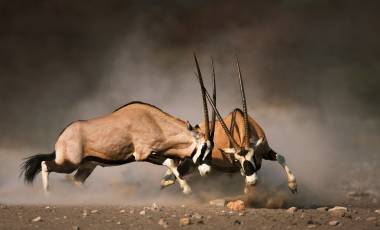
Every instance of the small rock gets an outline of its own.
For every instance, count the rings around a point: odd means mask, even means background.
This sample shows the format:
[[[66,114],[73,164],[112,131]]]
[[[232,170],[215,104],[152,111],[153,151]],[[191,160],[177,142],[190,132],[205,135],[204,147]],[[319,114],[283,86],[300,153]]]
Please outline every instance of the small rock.
[[[375,217],[369,217],[365,219],[368,221],[376,221],[377,218]]]
[[[99,212],[97,211],[99,210],[93,209],[95,210],[91,210],[90,213],[94,214]]]
[[[346,207],[336,206],[336,207],[329,209],[328,208],[328,212],[335,216],[339,217],[343,217],[347,214],[348,210]]]
[[[196,213],[192,215],[192,218],[197,219],[201,219],[204,217],[202,216],[198,213]]]
[[[160,210],[159,206],[155,203],[153,203],[151,207],[151,210],[154,211],[159,211]]]
[[[67,216],[63,216],[63,219],[67,219]]]
[[[224,207],[226,203],[226,200],[222,199],[217,199],[209,201],[209,203],[211,206]]]
[[[306,227],[311,228],[316,228],[318,226],[314,224],[310,224]]]
[[[71,229],[75,230],[79,230],[81,228],[78,226],[73,226],[73,228]]]
[[[41,216],[39,216],[35,217],[33,220],[32,218],[32,222],[38,222],[42,221],[42,220]]]
[[[45,209],[50,209],[50,206],[46,206]]]
[[[354,220],[356,221],[360,221],[361,219],[362,218],[358,216],[357,218],[356,216]]]
[[[245,212],[239,212],[239,214],[237,215],[241,216],[245,216]]]
[[[320,207],[315,210],[319,211],[324,212],[328,210],[328,207]]]
[[[168,226],[167,220],[166,222],[162,217],[158,222],[158,224],[165,228],[169,227]]]
[[[134,212],[134,209],[131,209],[129,213],[132,214],[134,214],[135,210]]]
[[[374,211],[375,213],[380,214],[380,209],[378,209]]]
[[[287,209],[287,212],[292,214],[296,212],[298,210],[297,207],[291,207]]]
[[[120,213],[125,213],[125,209],[121,209],[123,210],[120,210]]]
[[[243,201],[241,200],[238,200],[234,201],[230,201],[227,205],[228,208],[235,211],[241,211],[245,209],[245,205]]]
[[[119,221],[115,224],[120,225],[121,225],[121,222]]]
[[[141,215],[145,215],[146,214],[145,210],[143,210],[138,213]]]
[[[337,226],[339,223],[339,221],[335,220],[331,220],[333,221],[329,221],[329,225],[333,226]]]
[[[241,221],[239,220],[235,220],[234,223],[236,225],[241,225]]]
[[[180,226],[190,225],[191,223],[191,219],[187,217],[183,217],[185,218],[180,218],[179,223]]]

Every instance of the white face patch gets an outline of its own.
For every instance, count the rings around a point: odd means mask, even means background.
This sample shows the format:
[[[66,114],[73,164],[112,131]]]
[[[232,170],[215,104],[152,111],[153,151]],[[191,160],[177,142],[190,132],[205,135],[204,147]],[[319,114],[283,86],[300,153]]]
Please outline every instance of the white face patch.
[[[192,158],[192,159],[195,164],[202,153],[202,149],[204,142],[205,141],[200,141],[197,145],[197,149],[196,153]]]
[[[198,166],[198,169],[201,176],[205,176],[206,175],[211,171],[211,167],[209,165],[205,164],[200,164],[202,165]]]

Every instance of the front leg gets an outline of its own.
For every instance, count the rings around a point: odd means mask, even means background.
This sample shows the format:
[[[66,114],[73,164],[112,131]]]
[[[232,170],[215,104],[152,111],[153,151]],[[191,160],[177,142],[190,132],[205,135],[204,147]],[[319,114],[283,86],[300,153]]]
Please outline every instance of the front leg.
[[[297,191],[297,186],[296,179],[294,175],[286,164],[286,162],[284,156],[280,155],[281,154],[276,154],[276,159],[277,161],[282,167],[285,171],[287,175],[288,179],[288,186],[292,193],[296,193]]]
[[[160,185],[161,183],[161,188],[164,188],[170,186],[174,184],[176,180],[176,178],[172,171],[169,169],[168,169],[165,174],[163,178],[161,180]]]
[[[176,165],[173,159],[168,158],[168,159],[165,160],[162,165],[166,166],[175,176],[179,183],[181,188],[183,189],[183,193],[185,194],[189,194],[191,193],[191,189],[190,187],[185,180],[181,178]]]

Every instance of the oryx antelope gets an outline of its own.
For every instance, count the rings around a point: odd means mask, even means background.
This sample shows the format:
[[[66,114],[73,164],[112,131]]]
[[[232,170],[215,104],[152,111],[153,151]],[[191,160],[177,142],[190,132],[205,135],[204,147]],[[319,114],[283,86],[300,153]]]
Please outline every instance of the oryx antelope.
[[[22,173],[26,182],[32,183],[36,175],[41,171],[44,191],[48,191],[48,176],[50,172],[65,173],[71,173],[77,169],[75,177],[80,182],[81,178],[87,177],[97,165],[106,166],[119,165],[136,161],[145,161],[166,166],[176,177],[184,193],[192,192],[186,181],[181,178],[175,163],[176,159],[190,159],[199,166],[199,172],[203,176],[209,172],[211,163],[208,156],[212,149],[212,145],[209,139],[208,127],[205,132],[200,132],[199,128],[193,128],[190,124],[167,113],[152,105],[140,102],[132,102],[103,117],[82,121],[73,122],[61,133],[55,145],[55,151],[49,154],[38,154],[25,159],[22,165]],[[203,96],[205,118],[208,122],[207,104],[205,96]]]
[[[238,71],[238,76],[240,87],[243,111],[237,108],[223,119],[219,113],[215,105],[215,71],[212,63],[213,89],[213,98],[212,100],[206,89],[202,87],[210,103],[213,107],[214,114],[218,117],[219,122],[215,125],[215,134],[213,139],[214,145],[212,153],[212,166],[215,170],[225,172],[236,172],[240,171],[245,177],[246,186],[244,190],[247,194],[250,186],[255,185],[258,179],[257,172],[261,167],[262,159],[276,161],[282,166],[287,176],[289,189],[294,193],[297,191],[297,185],[295,177],[285,162],[285,158],[270,148],[267,139],[263,130],[253,117],[249,116],[247,110],[245,92],[239,63],[236,57],[236,63]],[[160,184],[164,187],[169,186],[175,182],[175,177],[168,170]],[[209,125],[202,122],[199,126],[202,131]],[[201,76],[200,71],[197,75]]]

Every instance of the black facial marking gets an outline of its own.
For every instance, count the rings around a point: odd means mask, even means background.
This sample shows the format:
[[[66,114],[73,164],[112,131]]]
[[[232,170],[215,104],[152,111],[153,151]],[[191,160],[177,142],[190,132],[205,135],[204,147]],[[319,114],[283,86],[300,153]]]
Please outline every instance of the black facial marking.
[[[250,162],[246,160],[243,163],[243,167],[245,175],[248,176],[252,175],[255,171],[255,169],[254,165]]]

